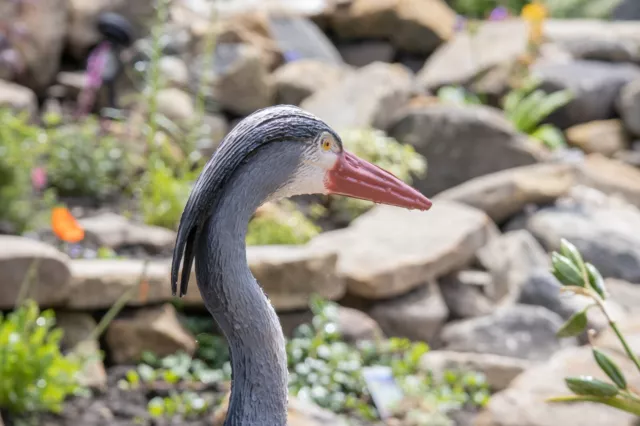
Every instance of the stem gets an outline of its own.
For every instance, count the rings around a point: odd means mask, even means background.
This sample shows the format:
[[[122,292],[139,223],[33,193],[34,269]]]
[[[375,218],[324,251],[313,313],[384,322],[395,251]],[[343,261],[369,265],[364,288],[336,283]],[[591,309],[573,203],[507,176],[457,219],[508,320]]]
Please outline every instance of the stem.
[[[628,412],[637,416],[640,416],[640,401],[632,401],[614,397],[605,398],[607,397],[584,396],[582,395],[576,396],[575,394],[570,396],[562,396],[549,398],[545,401],[550,402],[595,402],[610,406]]]
[[[616,323],[610,319],[610,317],[605,313],[609,322],[610,327],[613,329],[624,348],[626,353],[633,362],[640,373],[640,361],[628,344],[626,340],[620,331]]]
[[[40,262],[40,259],[34,259],[30,264],[23,281],[21,284],[19,292],[15,302],[15,307],[18,307],[22,305],[27,297],[30,291],[31,285],[33,281],[34,275],[38,266]]]

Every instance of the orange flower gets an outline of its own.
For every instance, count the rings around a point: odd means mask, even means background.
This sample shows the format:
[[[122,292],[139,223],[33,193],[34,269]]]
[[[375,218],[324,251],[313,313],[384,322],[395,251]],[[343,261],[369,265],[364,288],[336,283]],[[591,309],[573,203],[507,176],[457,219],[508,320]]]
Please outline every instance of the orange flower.
[[[546,6],[536,1],[526,5],[522,8],[521,13],[521,17],[525,20],[531,22],[539,22],[544,20],[547,16],[547,11]]]
[[[52,217],[51,222],[53,231],[57,237],[64,241],[71,243],[76,243],[84,239],[84,229],[79,224],[67,208],[63,207],[57,207],[52,209]]]

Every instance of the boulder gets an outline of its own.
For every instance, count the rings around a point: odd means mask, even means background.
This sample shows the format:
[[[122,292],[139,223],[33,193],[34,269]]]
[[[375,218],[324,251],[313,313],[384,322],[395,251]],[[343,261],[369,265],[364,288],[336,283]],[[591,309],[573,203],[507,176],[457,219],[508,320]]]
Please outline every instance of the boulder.
[[[576,181],[576,168],[573,164],[559,163],[547,163],[516,167],[474,178],[457,186],[438,193],[434,198],[434,203],[443,200],[460,202],[482,210],[497,223],[502,223],[523,210],[529,205],[541,205],[550,203],[567,194]]]
[[[374,62],[380,62],[391,63],[396,55],[396,51],[393,45],[389,42],[377,40],[368,40],[364,41],[341,43],[337,46],[340,53],[346,64],[356,67],[362,67],[370,64]]]
[[[512,381],[509,388],[492,396],[487,407],[478,417],[475,426],[598,426],[607,425],[632,426],[637,424],[637,417],[601,404],[591,403],[551,403],[546,401],[547,398],[572,394],[567,387],[564,377],[588,375],[606,381],[610,381],[596,363],[589,347],[575,347],[561,350],[552,356],[545,362],[528,369]],[[622,370],[630,384],[635,387],[640,386],[636,369],[629,361],[614,353],[607,352]]]
[[[427,352],[420,360],[420,366],[423,370],[432,372],[437,377],[443,377],[447,370],[453,370],[476,371],[484,374],[488,384],[493,391],[499,391],[508,387],[512,380],[535,363],[531,361],[511,357],[489,354],[480,354],[439,350]]]
[[[64,43],[68,17],[68,0],[52,0],[33,5],[23,5],[18,2],[0,2],[0,15],[5,23],[11,25],[16,23],[18,33],[23,33],[11,37],[11,44],[19,56],[18,62],[22,70],[14,75],[14,80],[18,83],[31,89],[40,94],[44,94],[49,84],[53,82],[59,69]]]
[[[195,108],[192,96],[188,93],[177,88],[171,87],[159,90],[156,98],[157,104],[157,111],[172,121],[179,123],[186,123],[195,116]]]
[[[273,73],[272,77],[276,95],[276,102],[279,104],[285,104],[298,105],[306,98],[310,96],[317,91],[324,90],[339,81],[346,70],[341,67],[323,62],[309,59],[290,62],[280,67]]]
[[[385,130],[389,124],[394,113],[408,101],[412,88],[412,73],[405,67],[398,64],[388,64],[376,62],[345,75],[339,82],[313,94],[301,103],[302,108],[318,116],[324,120],[338,131],[348,128],[373,127]]]
[[[173,248],[175,241],[175,232],[165,228],[134,223],[122,216],[114,213],[107,212],[94,216],[86,217],[79,220],[80,225],[85,229],[85,238],[94,240],[100,246],[117,249],[129,246],[141,246],[148,250],[158,253],[169,252]]]
[[[184,60],[176,56],[162,56],[158,62],[159,71],[165,84],[170,87],[174,87],[180,89],[184,89],[188,88],[189,82],[189,71],[187,65]]]
[[[415,180],[412,185],[425,194],[431,196],[480,176],[514,167],[534,164],[541,160],[548,158],[548,151],[539,144],[530,140],[518,132],[499,110],[486,106],[461,106],[442,104],[427,106],[409,106],[397,113],[396,118],[389,128],[388,133],[399,141],[411,145],[421,154],[427,158],[429,165],[427,177]]]
[[[623,198],[628,202],[640,208],[640,170],[634,167],[617,160],[609,159],[599,154],[593,154],[586,157],[584,161],[579,165],[577,182],[583,185],[590,187],[607,194],[617,195]]]
[[[436,204],[427,212],[411,211],[389,206],[377,206],[354,221],[348,228],[324,233],[313,239],[309,244],[313,250],[336,250],[338,254],[337,273],[345,279],[349,293],[368,299],[383,299],[401,295],[433,279],[459,269],[470,263],[476,251],[499,233],[492,221],[481,211],[460,204],[442,201]]]
[[[179,351],[183,351],[189,354],[193,354],[196,348],[196,340],[181,325],[176,315],[175,309],[170,303],[157,308],[148,308],[137,311],[134,315],[128,318],[117,318],[112,321],[107,329],[105,339],[114,362],[120,364],[139,362],[143,352],[149,351],[160,357],[165,357]]]
[[[615,301],[622,309],[631,314],[640,314],[640,285],[616,279],[605,279],[605,284],[611,300]]]
[[[454,11],[442,0],[354,0],[337,7],[332,17],[332,28],[340,39],[363,39],[380,38],[390,40],[397,49],[418,54],[428,54],[453,36],[456,16]]]
[[[413,340],[433,343],[446,320],[448,315],[447,308],[443,301],[439,291],[435,285],[426,285],[411,292],[393,299],[376,303],[369,311],[372,318],[377,321],[386,336],[404,337]]]
[[[207,115],[204,117],[201,136],[197,141],[197,147],[201,155],[206,158],[211,157],[221,142],[228,133],[229,129],[229,124],[224,116],[220,114],[214,114],[212,115]]]
[[[353,343],[365,340],[371,341],[384,336],[384,334],[376,321],[364,312],[351,308],[340,306],[338,308],[338,328],[340,333],[345,341]]]
[[[603,120],[580,124],[570,127],[566,132],[568,144],[583,149],[586,154],[594,153],[598,153],[611,158],[615,154],[625,149],[629,146],[629,142],[621,120],[617,119]]]
[[[622,87],[635,79],[640,78],[640,67],[632,64],[618,64],[599,61],[580,60],[567,63],[545,63],[536,65],[531,69],[532,76],[539,78],[542,82],[540,88],[549,93],[567,89],[573,92],[573,99],[570,103],[551,114],[546,121],[556,125],[562,129],[566,129],[574,125],[599,120],[613,119],[615,115],[615,104]]]
[[[438,281],[439,287],[444,301],[450,313],[450,317],[454,319],[462,319],[486,315],[491,313],[495,308],[494,304],[483,292],[492,286],[492,278],[490,274],[483,271],[463,270],[441,277]]]
[[[640,229],[640,211],[633,206],[605,198],[602,202],[595,199],[593,203],[574,197],[565,199],[553,206],[542,208],[525,219],[525,226],[542,244],[549,251],[559,249],[561,238],[565,238],[576,246],[586,261],[593,263],[605,277],[617,278],[633,282],[640,282],[640,235],[629,230]]]
[[[500,308],[491,315],[452,322],[444,326],[441,337],[445,350],[501,355],[535,361],[545,361],[555,352],[563,348],[577,343],[576,339],[572,338],[559,340],[556,336],[556,332],[562,325],[564,321],[556,314],[541,306],[514,305]]]
[[[506,65],[507,68],[527,52],[528,40],[528,31],[526,23],[520,20],[507,20],[495,22],[483,22],[473,34],[469,31],[460,32],[448,42],[439,47],[427,60],[423,67],[416,76],[417,83],[422,90],[436,90],[445,85],[465,85],[472,82],[477,78]]]
[[[10,109],[15,113],[26,113],[28,117],[34,117],[37,111],[37,99],[35,94],[31,89],[17,84],[2,80],[0,80],[0,108],[6,108]]]
[[[69,257],[51,246],[41,242],[17,236],[0,235],[0,297],[0,309],[9,309],[13,308],[23,285],[28,284],[28,291],[25,296],[34,300],[42,307],[55,307],[63,305],[70,293],[70,278]],[[33,271],[32,280],[27,283],[31,269]]]
[[[640,136],[640,123],[637,118],[640,116],[640,79],[635,79],[622,87],[620,94],[617,100],[617,110],[624,124],[626,130],[636,137]]]
[[[479,250],[476,255],[480,264],[492,274],[491,286],[485,292],[494,301],[513,300],[517,298],[524,283],[535,269],[549,267],[550,261],[547,254],[531,234],[524,230],[508,232],[493,240]]]

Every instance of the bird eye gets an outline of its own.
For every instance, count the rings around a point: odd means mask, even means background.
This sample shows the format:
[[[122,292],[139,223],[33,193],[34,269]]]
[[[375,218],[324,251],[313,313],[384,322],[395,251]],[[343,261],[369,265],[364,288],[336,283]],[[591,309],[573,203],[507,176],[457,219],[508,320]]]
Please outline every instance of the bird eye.
[[[328,138],[323,138],[321,145],[322,149],[325,151],[327,151],[331,149],[332,145],[331,140]]]

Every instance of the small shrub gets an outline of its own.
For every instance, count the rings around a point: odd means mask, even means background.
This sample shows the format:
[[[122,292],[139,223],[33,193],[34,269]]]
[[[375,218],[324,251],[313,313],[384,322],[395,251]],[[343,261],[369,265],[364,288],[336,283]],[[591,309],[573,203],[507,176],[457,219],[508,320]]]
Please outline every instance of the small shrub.
[[[246,240],[247,245],[273,245],[277,244],[290,245],[295,245],[304,244],[319,233],[320,229],[301,212],[296,207],[293,203],[287,200],[283,200],[277,204],[278,207],[273,208],[262,214],[258,214],[249,222]]]
[[[78,393],[82,390],[78,383],[78,378],[83,366],[79,359],[69,356],[63,356],[60,351],[61,329],[55,327],[54,311],[48,310],[41,312],[35,302],[28,301],[4,317],[0,313],[0,408],[16,415],[28,415],[40,412],[60,412],[67,397]]]
[[[437,96],[440,102],[447,104],[460,105],[481,105],[482,103],[481,99],[473,93],[466,90],[460,86],[442,86],[437,92]]]

